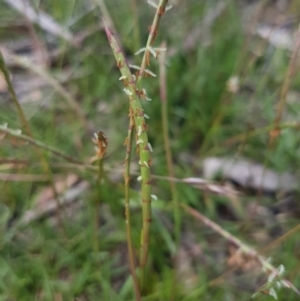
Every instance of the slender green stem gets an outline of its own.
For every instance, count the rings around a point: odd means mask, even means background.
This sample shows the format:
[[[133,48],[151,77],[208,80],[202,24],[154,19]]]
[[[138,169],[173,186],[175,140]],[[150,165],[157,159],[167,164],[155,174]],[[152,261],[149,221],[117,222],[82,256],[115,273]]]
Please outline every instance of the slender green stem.
[[[133,29],[134,41],[134,45],[135,49],[138,49],[140,46],[140,35],[139,24],[138,11],[137,4],[137,0],[131,0],[131,7],[133,15],[134,22]]]
[[[132,241],[131,228],[130,202],[130,166],[132,146],[133,138],[134,120],[132,116],[130,118],[130,122],[128,130],[128,134],[125,143],[126,147],[125,170],[124,176],[125,184],[125,206],[126,226],[126,230],[127,242],[129,262],[130,270],[132,275],[134,287],[135,292],[136,300],[141,300],[140,290],[138,280],[136,273],[136,268],[134,252]]]
[[[108,143],[107,139],[105,135],[102,131],[98,131],[98,132],[94,134],[93,143],[94,141],[96,153],[94,157],[95,158],[98,165],[97,168],[97,179],[95,184],[96,186],[97,195],[95,197],[94,202],[94,206],[93,210],[94,214],[94,238],[93,240],[95,253],[99,251],[99,242],[98,238],[99,224],[99,217],[100,205],[102,197],[102,190],[104,186],[102,185],[102,181],[104,176],[103,171],[103,160],[107,149]]]
[[[145,49],[144,55],[142,61],[139,73],[139,76],[137,80],[138,84],[143,76],[145,75],[145,70],[147,65],[149,65],[150,49],[149,49],[154,42],[158,32],[158,28],[161,18],[165,12],[168,1],[169,0],[160,0],[158,5],[156,11],[152,24],[149,30],[151,30],[150,31]]]
[[[117,43],[122,50],[121,40],[119,36],[115,26],[112,18],[106,5],[104,0],[95,0],[95,1],[98,5],[101,11],[103,18],[104,18],[107,25],[110,29],[114,32]]]
[[[156,11],[152,24],[149,30],[150,30],[146,45],[145,50],[140,69],[138,74],[138,78],[136,80],[138,90],[141,88],[141,80],[145,74],[146,66],[150,64],[149,59],[150,61],[150,48],[153,44],[157,35],[158,31],[158,27],[161,19],[166,10],[166,6],[169,0],[160,0],[158,5]],[[146,203],[142,197],[143,205],[143,226],[141,238],[140,266],[141,268],[141,286],[143,289],[144,273],[144,267],[146,263],[147,259],[149,240],[149,236],[151,216],[151,195],[149,199],[149,204]],[[142,180],[144,183],[143,176],[143,172],[142,175]],[[144,184],[142,183],[142,188]],[[145,190],[147,189],[145,186]],[[149,193],[150,195],[150,188]]]
[[[142,216],[142,228],[141,235],[140,258],[140,276],[141,290],[143,288],[145,269],[148,255],[150,234],[151,212],[151,174],[150,169],[151,161],[150,150],[152,149],[148,142],[148,138],[147,131],[148,127],[145,121],[145,115],[139,98],[147,97],[140,85],[141,78],[145,75],[146,67],[149,63],[150,47],[153,43],[157,34],[159,22],[166,9],[167,0],[160,0],[159,4],[158,4],[147,42],[140,70],[139,71],[138,78],[135,80],[130,71],[128,64],[116,39],[105,24],[105,30],[118,66],[122,75],[121,79],[122,79],[125,87],[124,90],[130,101],[130,118],[133,117],[136,134],[136,142],[139,155],[139,162],[141,171]]]
[[[93,207],[94,217],[94,237],[93,241],[94,245],[94,251],[97,252],[99,251],[99,244],[98,233],[100,225],[99,224],[99,213],[101,198],[101,193],[103,173],[103,158],[99,158],[97,161],[98,164],[97,169],[98,169],[97,173],[97,183],[96,181],[97,189],[97,195],[95,196],[94,209]]]
[[[170,144],[169,133],[167,105],[167,94],[166,75],[165,52],[162,52],[159,57],[160,75],[160,93],[161,103],[162,121],[162,125],[164,144],[165,151],[168,171],[168,177],[175,178],[174,170],[171,147]],[[181,225],[180,216],[180,210],[178,200],[178,195],[175,182],[170,180],[170,188],[174,205],[175,236],[177,246],[179,245],[180,239],[180,223]],[[166,48],[166,43],[162,43],[162,48]]]
[[[103,158],[99,158],[98,163],[98,183],[100,186],[103,176]]]
[[[136,143],[139,154],[139,162],[141,174],[141,178],[142,216],[143,216],[142,227],[141,240],[140,257],[141,279],[143,278],[144,269],[147,261],[149,245],[149,238],[151,218],[151,174],[150,170],[151,160],[150,151],[147,132],[148,127],[145,120],[144,110],[141,105],[140,99],[141,91],[137,89],[135,82],[126,60],[113,35],[105,25],[105,30],[118,66],[122,75],[121,79],[122,79],[125,87],[124,90],[130,101],[130,117],[133,117],[136,131]]]
[[[166,157],[168,172],[168,176],[174,178],[175,176],[173,162],[173,158],[170,144],[169,133],[168,110],[167,106],[168,102],[167,94],[166,73],[166,53],[163,51],[159,57],[159,65],[160,73],[159,71],[160,79],[160,93],[161,103],[162,125],[164,144],[164,146]],[[173,215],[175,226],[175,236],[176,248],[178,249],[180,242],[180,230],[181,226],[180,211],[178,199],[178,194],[175,182],[173,181],[169,181],[172,198],[173,204]],[[174,299],[176,292],[176,268],[173,271],[173,279],[172,283],[173,287],[172,292],[172,299]],[[166,48],[166,42],[162,43],[162,48]]]

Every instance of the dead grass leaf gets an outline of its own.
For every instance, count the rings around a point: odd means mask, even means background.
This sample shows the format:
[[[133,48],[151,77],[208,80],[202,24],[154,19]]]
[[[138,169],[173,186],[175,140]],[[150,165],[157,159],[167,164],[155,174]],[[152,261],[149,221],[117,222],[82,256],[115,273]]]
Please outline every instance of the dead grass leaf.
[[[54,186],[58,194],[62,193],[77,182],[79,178],[76,174],[69,174],[64,178],[60,180],[57,180],[54,184]],[[46,187],[41,191],[36,200],[36,207],[38,207],[41,209],[48,200],[54,198],[54,196],[53,191],[51,187]]]

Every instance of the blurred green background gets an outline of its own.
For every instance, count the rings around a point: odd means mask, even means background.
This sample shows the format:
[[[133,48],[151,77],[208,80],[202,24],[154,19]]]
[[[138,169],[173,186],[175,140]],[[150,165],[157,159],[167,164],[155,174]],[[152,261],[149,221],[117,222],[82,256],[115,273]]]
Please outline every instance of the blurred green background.
[[[1,169],[0,252],[0,300],[134,300],[133,286],[128,266],[125,228],[123,171],[125,154],[124,142],[128,125],[128,103],[111,50],[101,23],[101,17],[111,18],[129,63],[140,65],[142,57],[133,54],[145,45],[155,10],[144,1],[135,0],[87,1],[21,1],[21,13],[15,6],[19,1],[0,0],[0,49],[6,61],[16,93],[36,139],[69,155],[86,164],[72,164],[46,150],[41,149],[51,169],[59,191],[69,203],[56,210],[48,209],[49,204],[55,204],[49,183],[41,178],[32,180],[25,175],[40,175],[45,173],[34,147],[27,142],[1,133],[0,146]],[[167,44],[167,82],[169,129],[176,178],[203,177],[203,160],[210,157],[246,158],[278,173],[286,172],[297,178],[299,167],[299,130],[300,83],[298,58],[292,59],[298,49],[296,31],[298,27],[300,6],[297,0],[258,1],[216,0],[172,0],[173,8],[162,17],[155,46],[159,47],[164,40]],[[147,291],[142,300],[247,300],[266,282],[268,274],[264,273],[258,261],[237,253],[236,247],[187,213],[181,212],[181,244],[176,248],[173,228],[171,194],[168,181],[154,179],[152,191],[159,198],[153,205],[153,217],[147,277]],[[300,214],[298,191],[269,191],[241,186],[221,176],[216,178],[218,184],[233,187],[242,194],[234,200],[180,183],[176,184],[179,201],[196,209],[258,251],[276,241],[262,253],[275,266],[284,265],[287,278],[300,290],[300,240],[297,231],[287,232],[298,226]],[[148,135],[154,150],[152,168],[153,175],[168,176],[162,131],[159,79],[150,77],[142,82],[152,102],[143,102],[144,111],[150,116]],[[141,219],[139,184],[135,178],[138,172],[138,158],[133,150],[131,191],[133,243],[138,254]],[[100,206],[95,205],[99,197],[96,167],[88,161],[94,156],[93,133],[102,130],[108,138],[108,150],[104,162],[105,175],[101,187]],[[4,77],[0,73],[0,124],[16,130],[22,127],[10,96]],[[287,89],[280,124],[283,130],[274,143],[270,143],[272,130],[285,84]],[[76,100],[92,130],[87,130],[57,85]],[[300,300],[296,293],[286,288],[277,291],[279,300]],[[27,2],[39,17],[34,23],[25,13]],[[159,76],[159,62],[152,58],[150,69]],[[54,33],[54,24],[40,26],[49,16],[60,28]],[[266,290],[259,300],[273,300]],[[95,213],[99,218],[98,230],[95,234]],[[9,174],[20,175],[18,179],[4,178]],[[63,28],[70,36],[62,37]],[[253,206],[259,210],[249,213]],[[95,238],[100,245],[95,249]],[[275,240],[286,233],[281,241]]]

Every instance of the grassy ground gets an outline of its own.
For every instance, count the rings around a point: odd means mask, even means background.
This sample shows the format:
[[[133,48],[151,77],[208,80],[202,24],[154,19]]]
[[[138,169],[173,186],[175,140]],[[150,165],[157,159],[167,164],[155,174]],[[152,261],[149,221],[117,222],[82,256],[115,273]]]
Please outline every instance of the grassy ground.
[[[128,103],[108,41],[100,22],[103,11],[97,5],[87,13],[83,14],[89,5],[79,1],[40,1],[39,7],[72,32],[77,39],[89,30],[87,37],[75,46],[42,30],[39,25],[33,25],[4,3],[0,3],[0,42],[19,101],[31,128],[33,139],[73,157],[73,163],[40,146],[36,147],[17,135],[1,134],[0,165],[2,175],[20,175],[16,178],[1,179],[0,244],[0,300],[136,300],[128,262],[124,207],[125,203],[123,173],[126,151],[124,146],[128,125]],[[202,175],[201,166],[203,159],[210,156],[246,157],[278,172],[290,172],[297,175],[299,168],[299,75],[296,71],[298,61],[292,51],[278,48],[255,35],[248,35],[244,27],[247,13],[246,2],[228,1],[174,1],[174,8],[163,16],[155,46],[166,40],[169,51],[167,57],[168,125],[176,179]],[[154,178],[151,192],[159,197],[152,205],[152,218],[149,254],[142,300],[247,300],[265,284],[270,273],[265,271],[258,259],[238,252],[236,244],[217,233],[187,212],[180,209],[180,242],[178,246],[174,222],[174,195],[168,181]],[[283,199],[282,192],[270,194],[240,188],[243,194],[235,200],[176,182],[175,189],[178,202],[204,214],[266,258],[271,258],[275,268],[282,264],[286,268],[285,276],[300,290],[299,215],[299,200],[296,192],[293,196],[296,207],[274,210],[272,206]],[[145,45],[155,10],[142,1],[106,1],[108,10],[129,62],[140,65],[141,57],[133,55],[139,48]],[[152,174],[162,176],[168,176],[161,116],[160,79],[148,77],[143,83],[152,102],[143,102],[144,111],[150,116],[148,134],[153,149]],[[34,76],[41,62],[31,62],[28,67],[16,58],[7,59],[7,48],[12,54],[15,45],[23,39],[33,44],[34,39],[28,28],[33,29],[47,51],[46,58],[50,60],[45,73]],[[134,147],[132,155],[132,180],[130,185],[132,243],[138,258],[142,220],[138,176],[139,160]],[[9,129],[21,129],[23,134],[28,135],[1,77],[4,84],[0,97],[0,125],[7,123]],[[90,160],[94,155],[93,132],[103,131],[108,139],[107,153],[103,160],[104,173],[99,185],[96,163],[91,164]],[[52,202],[56,206],[52,186],[67,199],[71,190],[70,204],[51,210],[29,222],[25,217]],[[299,296],[291,289],[276,290],[279,300],[298,300]],[[17,54],[36,58],[41,48],[36,45]],[[270,287],[261,289],[260,300],[271,300]],[[239,80],[239,89],[229,88],[228,81],[236,76]],[[267,9],[273,6],[267,2],[266,9],[257,15],[258,23],[264,19]],[[281,14],[296,24],[297,16],[290,16],[290,8]],[[152,60],[151,70],[159,76],[159,62]],[[261,213],[249,214],[249,206],[254,204],[261,209]],[[75,99],[81,111],[73,110],[71,97]],[[285,127],[280,136],[275,135],[279,127]],[[44,75],[42,85],[33,86]],[[200,37],[192,36],[198,30],[202,30]],[[59,49],[59,53],[50,59],[50,54]],[[88,129],[80,116],[80,112],[88,123]],[[282,109],[277,109],[281,100],[284,105]],[[276,118],[282,111],[282,119]]]

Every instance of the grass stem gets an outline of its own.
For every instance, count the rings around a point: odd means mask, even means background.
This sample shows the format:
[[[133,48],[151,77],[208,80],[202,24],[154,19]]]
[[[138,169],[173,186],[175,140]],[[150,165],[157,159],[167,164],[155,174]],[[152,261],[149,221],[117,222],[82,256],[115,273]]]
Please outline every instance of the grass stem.
[[[151,212],[151,174],[150,170],[151,160],[147,131],[148,127],[145,120],[144,113],[140,100],[141,91],[137,89],[135,82],[125,58],[113,35],[105,24],[105,30],[118,66],[119,67],[124,85],[124,92],[129,97],[130,107],[130,112],[129,117],[134,119],[134,123],[136,131],[136,143],[139,156],[139,162],[141,174],[141,187],[142,209],[142,227],[141,238],[140,257],[141,279],[143,279],[144,272],[147,260],[148,254],[150,234]]]
[[[160,0],[158,5],[156,11],[152,24],[149,29],[149,34],[146,45],[145,50],[140,69],[137,81],[138,85],[141,79],[145,74],[146,66],[149,66],[150,54],[150,50],[151,44],[152,46],[154,42],[158,32],[158,28],[161,18],[165,12],[168,1],[169,0]]]
[[[159,57],[160,75],[160,92],[161,104],[162,124],[164,147],[166,155],[167,166],[168,170],[168,177],[175,178],[174,169],[170,142],[169,135],[169,127],[167,107],[167,96],[166,73],[166,67],[165,60],[166,52],[162,52]],[[180,242],[180,211],[178,201],[178,195],[175,182],[170,180],[170,188],[172,196],[172,200],[174,204],[174,210],[175,232],[175,236],[177,247]],[[161,47],[166,49],[166,43],[164,42]]]
[[[174,178],[175,176],[173,163],[173,159],[170,142],[169,133],[168,108],[167,86],[166,81],[166,53],[164,50],[159,57],[159,66],[160,88],[161,110],[162,126],[164,145],[165,152],[168,172],[168,177]],[[181,222],[180,211],[178,199],[178,194],[175,182],[173,181],[169,181],[173,204],[173,215],[175,226],[175,235],[176,253],[180,244]],[[176,293],[176,269],[174,269],[173,274],[173,279],[172,283],[173,287],[172,292],[172,298],[173,300]],[[162,48],[166,48],[166,44],[164,41],[161,46]]]
[[[300,47],[300,26],[299,24],[295,37],[295,44],[294,49],[292,53],[286,73],[280,94],[279,102],[278,102],[276,110],[276,116],[274,120],[274,126],[270,139],[271,146],[275,143],[276,139],[280,133],[280,124],[284,110],[286,102],[287,96],[291,83],[292,78],[295,74]]]
[[[145,270],[148,255],[150,235],[151,211],[151,174],[150,170],[151,160],[150,151],[153,147],[149,146],[148,137],[147,133],[148,127],[145,121],[144,111],[139,98],[146,97],[146,95],[140,85],[140,81],[145,74],[146,66],[149,65],[150,53],[151,53],[150,48],[154,41],[157,34],[159,22],[162,16],[165,12],[168,0],[160,0],[152,23],[140,69],[139,70],[137,79],[135,80],[130,71],[128,64],[116,39],[105,24],[105,30],[118,66],[119,67],[124,85],[124,90],[130,101],[130,119],[133,118],[136,132],[136,143],[139,154],[139,162],[141,169],[141,173],[142,217],[142,228],[141,235],[140,258],[140,279],[141,289],[143,290]]]
[[[96,189],[98,193],[97,194],[95,197],[94,208],[94,250],[96,253],[99,252],[99,245],[98,232],[100,227],[99,216],[100,207],[101,197],[101,193],[103,173],[103,158],[99,158],[97,161],[98,165],[97,168],[98,170],[97,175],[97,179],[96,183],[97,189]]]
[[[125,170],[124,176],[125,184],[125,206],[126,228],[126,233],[128,252],[128,256],[130,269],[133,280],[135,295],[137,301],[141,300],[140,290],[137,276],[136,272],[136,268],[134,252],[132,241],[131,226],[130,203],[130,165],[132,146],[133,140],[134,120],[132,116],[131,116],[128,130],[128,134],[125,143],[126,147]]]
[[[133,28],[133,35],[134,45],[135,49],[139,49],[140,47],[140,35],[139,24],[138,11],[137,4],[137,0],[131,0],[131,7],[133,15],[133,23],[134,21]]]
[[[34,138],[30,137],[27,135],[21,134],[19,130],[14,130],[10,129],[5,125],[0,125],[0,132],[2,132],[25,141],[31,144],[40,148],[42,148],[52,153],[57,156],[62,158],[70,162],[79,164],[83,164],[85,163],[69,155],[64,153],[59,150],[44,143]]]

